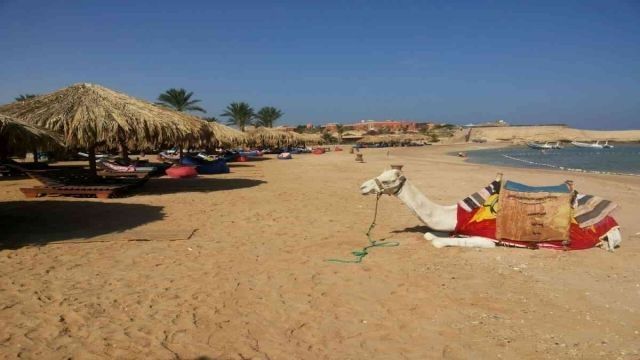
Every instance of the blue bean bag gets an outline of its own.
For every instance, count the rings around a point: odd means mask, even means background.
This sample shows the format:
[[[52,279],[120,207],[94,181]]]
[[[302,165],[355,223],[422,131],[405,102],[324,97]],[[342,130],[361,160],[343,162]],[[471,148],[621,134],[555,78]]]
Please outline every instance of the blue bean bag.
[[[181,161],[181,165],[195,166],[198,173],[201,174],[211,174],[228,173],[230,172],[229,168],[226,163],[223,159],[219,159],[214,161],[210,161],[197,157],[185,156]]]
[[[179,160],[180,164],[182,165],[193,166],[197,166],[202,164],[199,158],[194,157],[190,156],[184,156],[183,158]]]
[[[262,152],[255,150],[251,150],[253,151],[242,151],[238,154],[240,154],[240,156],[253,157],[259,157],[263,155]]]
[[[200,165],[196,166],[196,170],[197,170],[199,174],[212,174],[229,173],[230,171],[229,167],[227,166],[226,162],[221,160],[207,164]]]

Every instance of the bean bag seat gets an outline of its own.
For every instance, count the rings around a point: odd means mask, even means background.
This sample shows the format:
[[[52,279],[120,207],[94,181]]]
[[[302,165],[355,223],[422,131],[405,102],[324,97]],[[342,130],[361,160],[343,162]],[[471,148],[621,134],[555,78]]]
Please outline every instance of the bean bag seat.
[[[291,153],[287,152],[283,152],[278,155],[277,158],[281,160],[287,160],[292,159]]]
[[[341,147],[337,146],[336,146],[334,150],[335,151],[343,151],[343,149]]]
[[[252,157],[259,157],[263,156],[263,153],[261,151],[253,150],[251,151],[243,151],[239,153],[241,155],[239,156]]]
[[[181,165],[190,166],[197,166],[203,164],[204,161],[205,160],[190,156],[184,156],[183,158],[179,160],[179,161]]]
[[[165,170],[165,171],[168,176],[172,178],[186,178],[195,177],[199,174],[194,166],[183,166],[175,165]]]
[[[221,160],[212,162],[196,166],[196,169],[199,174],[212,174],[229,173],[230,170],[225,161]]]
[[[237,158],[237,161],[240,162],[247,162],[249,161],[248,157],[241,155],[240,154]]]
[[[234,153],[232,154],[226,154],[221,156],[220,158],[226,162],[230,162],[237,161],[237,159],[239,155]]]
[[[325,152],[326,151],[322,148],[316,148],[312,150],[312,153],[317,155],[321,154],[324,154]]]

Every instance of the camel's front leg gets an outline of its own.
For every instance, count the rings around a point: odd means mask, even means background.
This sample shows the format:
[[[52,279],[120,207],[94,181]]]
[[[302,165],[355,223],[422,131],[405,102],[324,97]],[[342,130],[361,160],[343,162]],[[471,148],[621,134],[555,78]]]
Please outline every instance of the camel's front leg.
[[[615,227],[608,232],[604,238],[606,242],[604,248],[609,251],[614,251],[615,248],[619,246],[622,241],[622,236],[618,227]]]
[[[440,248],[448,246],[466,247],[487,248],[492,248],[496,247],[495,242],[488,238],[475,236],[473,237],[453,238],[449,237],[438,237],[430,233],[425,233],[424,238],[429,241],[432,241],[432,245],[437,248]]]

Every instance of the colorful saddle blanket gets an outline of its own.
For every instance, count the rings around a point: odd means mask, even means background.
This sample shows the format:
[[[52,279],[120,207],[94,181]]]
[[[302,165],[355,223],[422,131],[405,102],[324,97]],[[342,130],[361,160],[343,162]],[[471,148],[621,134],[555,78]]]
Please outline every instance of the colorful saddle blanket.
[[[501,189],[499,197],[499,210],[496,217],[496,240],[511,240],[540,242],[556,240],[569,241],[569,230],[571,219],[571,206],[573,194],[569,185],[565,183],[557,186],[532,187],[507,180]]]
[[[493,239],[498,243],[503,245],[530,248],[544,248],[572,250],[591,248],[599,245],[605,234],[619,225],[610,215],[618,205],[610,201],[595,196],[573,193],[574,198],[571,204],[571,217],[568,232],[569,241],[555,240],[537,242],[533,241],[517,241],[503,237],[499,239],[497,235],[497,215],[500,205],[499,199],[501,185],[501,181],[494,181],[490,185],[462,200],[458,203],[457,222],[455,234],[471,236],[481,236]],[[516,183],[511,189],[523,186],[520,190],[528,191],[535,189],[558,191],[562,189],[552,187],[536,188],[528,188],[524,185]]]

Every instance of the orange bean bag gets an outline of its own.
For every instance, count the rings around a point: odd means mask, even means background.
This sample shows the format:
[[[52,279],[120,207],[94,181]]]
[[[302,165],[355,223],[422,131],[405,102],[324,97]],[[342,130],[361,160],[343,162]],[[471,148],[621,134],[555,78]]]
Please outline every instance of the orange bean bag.
[[[170,177],[173,178],[185,178],[196,177],[198,174],[196,169],[195,166],[179,166],[175,165],[165,170],[166,174]]]

